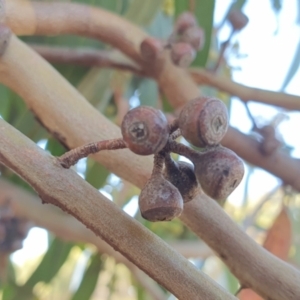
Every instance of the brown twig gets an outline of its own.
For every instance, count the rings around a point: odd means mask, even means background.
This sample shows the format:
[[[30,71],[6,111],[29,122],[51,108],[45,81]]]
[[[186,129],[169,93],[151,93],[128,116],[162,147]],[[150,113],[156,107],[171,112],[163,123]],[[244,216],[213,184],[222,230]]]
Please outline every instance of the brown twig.
[[[120,139],[113,139],[96,142],[89,143],[89,144],[78,147],[67,152],[58,158],[59,163],[65,168],[69,168],[75,164],[82,158],[86,157],[91,154],[97,153],[104,150],[114,150],[123,149],[127,147],[123,139],[119,138]]]
[[[169,130],[170,134],[173,134],[179,127],[179,123],[177,118],[175,119],[170,123],[169,124]]]
[[[70,48],[66,47],[52,46],[36,45],[30,44],[31,48],[32,48],[44,58],[51,63],[64,64],[69,64],[85,66],[90,67],[103,67],[114,68],[122,70],[129,71],[139,74],[141,73],[139,66],[135,63],[127,58],[121,53],[114,50],[97,50],[89,48]]]
[[[243,102],[252,101],[259,102],[280,107],[285,108],[291,110],[300,110],[300,96],[292,95],[284,93],[271,91],[255,88],[249,87],[235,82],[225,77],[221,77],[203,69],[197,68],[199,69],[191,69],[190,73],[195,81],[196,82],[201,85],[208,85],[216,88],[231,95],[239,97]]]
[[[114,14],[100,8],[95,8],[90,6],[74,3],[64,3],[58,2],[53,5],[53,3],[43,3],[36,1],[26,1],[13,0],[7,1],[3,0],[2,11],[1,11],[3,18],[12,30],[19,35],[45,35],[72,34],[85,36],[101,40],[119,49],[126,55],[137,62],[141,62],[139,51],[139,46],[142,41],[147,35],[141,30],[128,21]]]

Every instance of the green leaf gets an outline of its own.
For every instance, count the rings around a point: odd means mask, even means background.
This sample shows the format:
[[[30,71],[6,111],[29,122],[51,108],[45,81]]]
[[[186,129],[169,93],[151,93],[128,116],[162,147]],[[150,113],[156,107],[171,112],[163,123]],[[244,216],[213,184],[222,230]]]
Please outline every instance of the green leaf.
[[[300,266],[300,209],[298,205],[293,205],[292,203],[289,207],[289,213],[290,219],[292,223],[293,243],[291,250],[292,249],[290,257],[292,261],[293,261],[298,265],[296,266]],[[293,202],[289,199],[288,198],[290,204],[291,203]]]
[[[271,0],[272,6],[275,12],[276,13],[278,14],[282,8],[282,0]]]
[[[205,44],[203,49],[197,53],[197,57],[194,61],[193,66],[205,67],[207,62],[209,53],[212,33],[213,25],[213,20],[215,4],[214,0],[209,1],[205,0],[199,0],[195,2],[195,9],[194,13],[198,21],[200,27],[202,27],[205,32]],[[185,11],[189,11],[189,1],[185,0],[186,1],[180,0],[175,0],[175,13],[176,17]]]
[[[8,284],[4,286],[2,290],[2,300],[11,300],[16,296],[17,292],[17,287]]]
[[[51,137],[48,140],[46,147],[46,151],[47,150],[54,156],[59,156],[65,153],[66,152],[66,148],[58,141],[55,138]]]
[[[79,287],[76,292],[71,299],[72,300],[77,300],[90,299],[94,291],[97,284],[98,278],[103,265],[103,262],[99,253],[96,253],[96,254],[92,256],[89,266],[86,270],[83,277]]]
[[[3,86],[5,85],[0,84],[0,96],[1,100],[0,109],[0,114],[4,120],[8,120],[9,114],[10,114],[11,104],[9,95],[10,97],[10,92],[7,87]]]
[[[300,0],[297,0],[297,15],[296,22],[299,26],[300,22]]]
[[[10,258],[8,259],[7,274],[7,281],[13,284],[16,284],[16,272],[13,264]]]
[[[213,25],[213,20],[215,4],[215,1],[212,1],[202,0],[200,1],[196,1],[197,5],[196,4],[195,14],[199,23],[199,26],[203,28],[205,32],[205,43],[204,48],[200,51],[199,51],[195,60],[193,64],[195,66],[205,67],[207,62],[210,48],[211,40]]]
[[[49,135],[45,128],[40,125],[36,118],[33,114],[29,109],[25,108],[22,114],[19,114],[19,116],[12,125],[17,129],[23,133],[25,135],[31,139],[36,142],[40,140],[49,136]]]
[[[142,26],[146,26],[149,25],[158,11],[162,6],[163,2],[163,0],[146,0],[142,1],[138,0],[132,0],[132,1],[127,11],[124,16],[129,20],[134,23],[138,24]]]
[[[171,34],[173,30],[173,17],[164,13],[160,10],[161,11],[158,11],[151,24],[146,29],[146,30],[150,35],[160,39],[168,39]]]
[[[300,41],[299,41],[296,49],[294,57],[291,64],[288,72],[285,79],[283,84],[281,88],[281,92],[282,90],[283,92],[293,78],[297,71],[298,71],[300,63]]]
[[[162,111],[165,113],[170,113],[174,111],[174,109],[171,105],[166,96],[163,93],[162,98]]]
[[[175,3],[175,17],[177,18],[182,12],[189,11],[189,0],[176,0],[174,1]]]
[[[98,6],[102,8],[118,14],[122,14],[124,12],[128,5],[129,0],[77,0],[71,2],[79,2],[86,5],[97,6]]]
[[[97,68],[92,68],[85,76],[77,87],[79,91],[90,103],[94,105],[98,104],[99,110],[103,112],[107,105],[112,94],[111,88],[109,84],[114,70],[101,69]]]
[[[239,282],[235,276],[231,273],[227,267],[227,266],[224,265],[224,270],[226,278],[227,284],[227,289],[233,294],[238,290],[239,286]]]
[[[101,188],[105,183],[107,178],[110,173],[104,166],[97,163],[90,159],[88,159],[87,164],[86,177],[86,181],[88,182],[97,189]]]
[[[247,1],[248,0],[236,0],[232,5],[231,9],[232,8],[236,8],[234,9],[242,10],[243,7]]]
[[[71,250],[74,245],[73,243],[67,243],[55,238],[50,246],[48,250],[45,254],[41,262],[33,273],[24,285],[23,287],[27,290],[32,290],[35,285],[39,282],[49,283],[52,279],[58,272],[67,259],[69,254]]]
[[[145,105],[155,107],[157,107],[158,99],[158,89],[157,84],[154,80],[150,79],[142,79],[138,89],[139,95],[139,97],[141,105]]]

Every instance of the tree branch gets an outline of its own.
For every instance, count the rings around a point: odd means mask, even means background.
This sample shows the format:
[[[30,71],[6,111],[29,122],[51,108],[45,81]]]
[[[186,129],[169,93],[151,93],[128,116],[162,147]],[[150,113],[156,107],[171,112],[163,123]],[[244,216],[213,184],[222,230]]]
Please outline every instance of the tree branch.
[[[200,294],[203,299],[234,299],[236,298],[219,286],[206,275],[199,271],[195,267],[169,246],[135,220],[130,217],[113,203],[86,182],[72,170],[63,169],[54,158],[40,148],[34,143],[4,121],[0,119],[0,135],[1,139],[0,150],[0,162],[14,171],[34,188],[44,203],[54,204],[75,217],[127,258],[180,299],[198,299]]]
[[[85,66],[92,67],[102,67],[120,69],[120,70],[129,71],[140,74],[141,70],[137,64],[130,60],[120,52],[115,50],[98,50],[85,47],[74,48],[54,46],[37,45],[29,44],[32,48],[44,58],[51,63],[64,64],[69,64]]]
[[[49,230],[62,239],[67,241],[82,242],[94,244],[98,248],[100,252],[104,252],[114,257],[117,261],[125,264],[130,263],[127,259],[118,252],[117,252],[75,218],[63,212],[55,206],[49,205],[43,205],[38,197],[35,196],[23,189],[10,183],[4,179],[0,179],[0,188],[1,192],[0,199],[0,206],[8,202],[15,216],[32,221],[35,225]],[[196,241],[181,241],[179,242],[168,242],[169,245],[186,258],[198,258],[196,257],[206,258],[212,255],[212,251],[202,242]]]
[[[270,91],[256,88],[249,87],[235,82],[225,77],[222,77],[203,69],[198,68],[196,69],[191,69],[190,73],[197,84],[211,86],[229,94],[235,96],[239,97],[243,102],[253,101],[267,104],[280,107],[291,110],[300,110],[300,97],[295,95],[286,94],[286,93]]]
[[[266,170],[272,174],[280,178],[285,184],[289,184],[297,190],[300,191],[300,159],[291,158],[288,154],[278,150],[271,154],[267,156],[261,153],[260,148],[260,143],[256,140],[242,133],[234,128],[230,127],[223,140],[222,141],[222,145],[231,149],[238,154],[241,154],[241,157],[247,161],[252,164],[260,167]]]
[[[198,196],[192,201],[185,205],[185,209],[180,219],[215,251],[229,268],[235,276],[239,279],[242,286],[250,287],[266,299],[292,299],[297,300],[300,296],[300,275],[299,271],[270,253],[259,245],[237,226],[232,221],[221,209],[217,203],[204,195]],[[209,230],[203,230],[209,223]],[[210,213],[214,210],[214,214]]]
[[[119,131],[104,118],[83,101],[83,98],[72,89],[66,87],[66,82],[54,78],[58,75],[49,66],[34,55],[20,42],[14,38],[11,42],[9,49],[2,60],[0,68],[1,74],[0,79],[22,95],[26,102],[38,112],[44,123],[48,124],[51,131],[54,127],[60,133],[64,131],[63,140],[69,144],[77,140],[80,145],[91,141],[85,141],[86,135],[96,141],[100,135],[105,135],[109,132],[111,137],[119,137]],[[167,62],[164,69],[158,78],[161,87],[174,106],[182,104],[198,95],[198,88],[185,72]],[[110,170],[119,175],[123,173],[126,179],[141,187],[150,174],[151,166],[149,158],[141,158],[130,153],[126,153],[120,161],[122,166],[126,168],[130,163],[130,167],[125,173],[118,163],[112,164]],[[241,281],[260,284],[255,272],[250,274],[244,264],[239,265],[233,259],[225,261],[234,274],[238,274]],[[210,232],[210,222],[203,224],[202,228],[197,228],[197,234],[206,238],[207,243],[214,246],[218,254],[220,250],[216,245],[219,241],[219,237],[226,234],[226,227],[222,226],[223,219],[219,219],[220,225],[217,233],[208,237],[204,234]],[[242,240],[234,236],[229,245],[223,238],[221,247],[228,250],[234,246],[238,254],[242,252],[248,256],[247,244],[254,242],[245,235]],[[226,216],[219,206],[209,206],[206,210],[197,209],[197,220],[193,218],[191,222],[195,222],[195,229],[199,219],[214,220],[216,215]],[[36,69],[34,74],[28,73],[28,67],[18,62],[22,56],[22,62],[30,61],[34,58]],[[276,293],[278,286],[273,283],[272,291],[262,286],[263,292],[255,286],[252,288],[263,295]],[[47,109],[52,118],[59,122],[59,116],[69,121],[60,123],[60,128],[48,117],[42,114]],[[81,125],[78,132],[78,126],[66,129],[72,122]],[[241,230],[228,218],[226,222],[230,222],[232,226],[239,232]],[[48,80],[46,85],[41,80],[46,72]],[[199,201],[193,201],[193,205],[199,208]],[[265,251],[258,245],[255,251]],[[299,291],[295,288],[292,292],[299,296]],[[50,97],[54,87],[55,93],[54,97]],[[120,153],[116,153],[113,157],[118,159]],[[260,260],[252,263],[260,266]],[[294,270],[289,270],[288,273],[294,275]],[[78,111],[83,111],[83,115],[78,115]],[[282,299],[275,295],[274,299]],[[139,165],[143,161],[143,168]],[[74,102],[68,97],[73,97]],[[60,114],[61,109],[65,114]],[[24,78],[28,80],[22,83]],[[91,114],[85,114],[88,110]],[[265,275],[268,276],[268,268]],[[120,173],[113,171],[117,169]],[[70,135],[65,135],[67,131]],[[100,156],[95,158],[100,160]],[[251,276],[251,281],[247,279]],[[98,114],[98,120],[95,119]],[[252,245],[249,249],[253,249]]]
[[[139,66],[120,54],[116,51],[95,50],[87,48],[78,48],[76,49],[64,47],[29,45],[50,63],[58,63],[91,66],[115,68],[122,70],[130,71],[140,75],[147,75],[147,70],[142,71]],[[188,70],[197,84],[210,86],[234,96],[238,97],[244,102],[253,101],[276,106],[292,110],[300,110],[300,98],[299,96],[249,87],[235,82],[228,78],[219,76],[215,73],[199,68],[195,69]]]
[[[0,182],[1,197],[0,195],[0,205],[7,202],[9,199],[9,203],[15,216],[29,220],[33,222],[37,226],[45,228],[51,231],[58,237],[66,241],[82,242],[94,244],[100,253],[105,253],[113,257],[118,263],[123,263],[136,276],[136,280],[144,287],[155,300],[165,300],[166,296],[152,279],[122,255],[116,251],[108,244],[83,225],[83,224],[73,217],[64,213],[56,207],[51,205],[43,205],[38,197],[33,196],[26,191],[13,185],[10,183],[2,179]]]
[[[147,35],[140,29],[128,21],[114,14],[102,9],[74,3],[46,3],[31,1],[10,0],[8,1],[2,0],[1,10],[2,18],[17,35],[41,35],[74,34],[98,39],[111,45],[116,48],[120,49],[123,53],[137,62],[141,62],[139,51],[139,46],[142,41]]]

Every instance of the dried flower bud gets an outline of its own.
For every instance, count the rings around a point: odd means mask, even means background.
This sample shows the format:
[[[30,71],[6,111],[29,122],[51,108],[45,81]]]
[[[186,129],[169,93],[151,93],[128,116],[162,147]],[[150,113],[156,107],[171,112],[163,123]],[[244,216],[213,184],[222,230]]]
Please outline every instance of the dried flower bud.
[[[248,24],[249,20],[247,16],[240,10],[236,9],[233,9],[229,12],[228,19],[235,31],[243,29],[247,24]]]
[[[160,221],[169,221],[178,216],[182,213],[183,209],[183,200],[177,188],[168,181],[160,174],[155,174],[157,175],[151,177],[142,190],[139,199],[139,205],[142,217],[146,219],[153,222]]]
[[[238,186],[242,179],[244,174],[244,166],[242,160],[232,151],[226,148],[219,146],[207,150],[207,151],[200,153],[198,159],[196,156],[193,160],[195,167],[195,174],[204,192],[209,196],[219,202],[225,201],[226,199],[234,190]]]
[[[188,43],[197,51],[203,49],[205,42],[205,33],[203,29],[199,27],[191,27],[184,31],[184,32],[180,38],[180,41],[183,42]]]
[[[163,175],[169,181],[179,190],[185,203],[193,200],[196,195],[201,192],[201,189],[196,178],[194,171],[194,166],[189,163],[181,161],[177,162],[173,161],[170,156],[165,160],[165,167]]]
[[[183,137],[193,145],[199,147],[212,146],[217,145],[221,141],[228,129],[228,115],[226,105],[221,101],[212,97],[199,97],[188,102],[183,108],[179,116],[179,127],[181,130]]]
[[[123,138],[128,148],[135,153],[141,155],[148,155],[153,154],[160,151],[166,144],[168,139],[169,133],[168,125],[167,120],[163,113],[159,110],[146,106],[140,106],[129,111],[125,116],[122,122],[121,127]]]
[[[189,28],[192,27],[197,26],[197,21],[194,15],[190,12],[183,12],[183,13],[179,15],[176,21],[175,26],[175,32],[179,34],[181,34]]]
[[[171,52],[171,58],[175,65],[177,65],[183,68],[185,68],[189,66],[192,63],[196,56],[196,52],[195,51],[191,45],[187,43],[183,43],[179,42],[181,43],[176,43],[172,45]]]

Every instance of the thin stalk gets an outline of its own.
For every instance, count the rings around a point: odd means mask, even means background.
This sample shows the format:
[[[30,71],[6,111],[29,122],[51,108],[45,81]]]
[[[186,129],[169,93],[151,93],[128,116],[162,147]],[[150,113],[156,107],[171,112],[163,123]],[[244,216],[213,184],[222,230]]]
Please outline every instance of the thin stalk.
[[[127,147],[123,139],[119,137],[119,139],[106,140],[102,141],[89,143],[89,144],[78,147],[67,152],[58,158],[59,163],[65,168],[69,168],[73,165],[75,164],[81,159],[88,156],[88,155],[96,153],[103,150],[115,150],[127,148]]]

